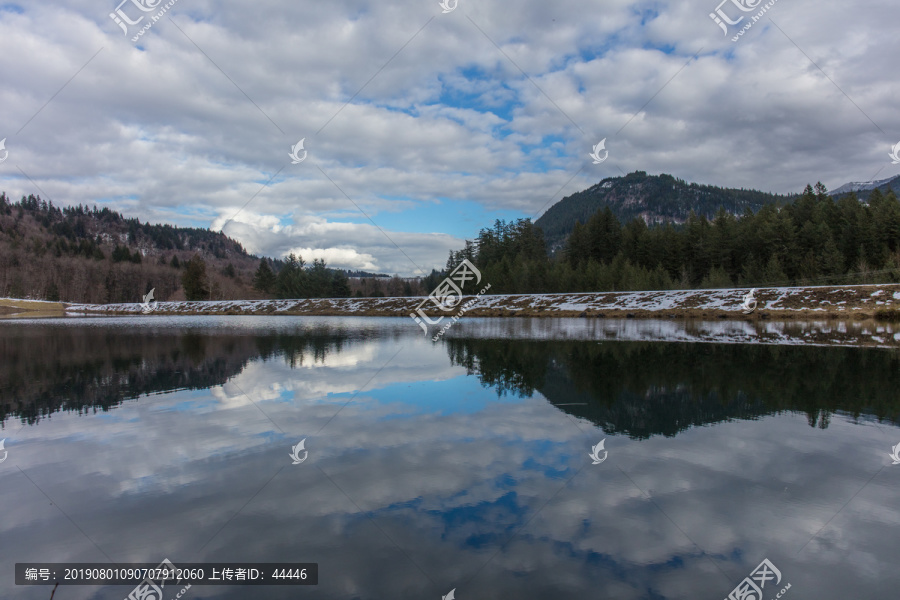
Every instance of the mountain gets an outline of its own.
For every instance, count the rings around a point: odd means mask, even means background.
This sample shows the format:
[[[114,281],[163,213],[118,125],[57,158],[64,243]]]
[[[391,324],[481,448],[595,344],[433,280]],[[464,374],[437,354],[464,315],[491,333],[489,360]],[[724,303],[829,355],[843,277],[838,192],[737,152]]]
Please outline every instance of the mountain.
[[[896,194],[900,194],[900,175],[880,180],[864,182],[851,182],[843,185],[827,193],[832,196],[839,197],[851,193],[855,193],[860,200],[866,201],[873,190],[877,189],[884,193],[893,190]]]
[[[141,302],[144,295],[153,288],[156,301],[203,300],[247,300],[276,298],[345,297],[350,295],[374,297],[427,295],[437,282],[427,278],[401,278],[384,274],[328,268],[322,258],[307,263],[302,257],[265,259],[269,274],[257,276],[262,260],[246,252],[240,243],[219,232],[201,228],[182,228],[169,225],[143,223],[106,208],[79,206],[61,208],[33,194],[12,203],[4,193],[0,193],[0,298],[7,297],[93,304]],[[198,256],[205,269],[205,277],[198,271],[197,263],[186,264]],[[185,294],[184,281],[188,282],[190,294]],[[254,289],[254,282],[264,291]]]
[[[185,263],[198,254],[205,263],[211,299],[263,298],[251,288],[253,275],[260,259],[248,254],[239,243],[221,233],[199,228],[182,228],[141,222],[105,208],[78,206],[59,209],[52,203],[32,195],[12,203],[3,192],[0,196],[0,296],[93,303],[112,302],[140,302],[144,294],[154,287],[156,300],[184,300],[181,278]]]
[[[560,248],[578,220],[583,224],[597,211],[608,206],[621,223],[626,223],[639,216],[649,224],[672,223],[683,223],[692,211],[697,214],[712,218],[720,207],[733,214],[739,215],[748,210],[755,211],[767,204],[787,201],[792,197],[753,190],[726,188],[686,182],[667,174],[655,176],[642,171],[636,171],[625,176],[607,178],[587,189],[564,198],[547,210],[535,223],[543,232],[549,249],[554,251]]]

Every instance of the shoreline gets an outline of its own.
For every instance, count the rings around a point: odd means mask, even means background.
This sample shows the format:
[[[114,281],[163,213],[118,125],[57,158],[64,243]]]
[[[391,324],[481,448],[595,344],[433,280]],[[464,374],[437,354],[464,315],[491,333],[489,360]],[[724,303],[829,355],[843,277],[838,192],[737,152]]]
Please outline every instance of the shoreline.
[[[477,300],[466,312],[466,316],[480,317],[595,318],[664,318],[753,320],[836,319],[853,319],[900,320],[900,284],[873,284],[868,285],[756,288],[757,309],[749,314],[744,314],[741,305],[748,288],[658,291],[464,296],[451,312],[443,312],[433,307],[422,311],[430,317],[453,317],[466,302]],[[350,316],[409,317],[428,298],[420,297],[280,300],[234,300],[159,302],[150,313],[143,313],[140,303],[84,304],[8,299],[0,299],[0,317],[29,317],[91,315],[123,316],[220,315]]]

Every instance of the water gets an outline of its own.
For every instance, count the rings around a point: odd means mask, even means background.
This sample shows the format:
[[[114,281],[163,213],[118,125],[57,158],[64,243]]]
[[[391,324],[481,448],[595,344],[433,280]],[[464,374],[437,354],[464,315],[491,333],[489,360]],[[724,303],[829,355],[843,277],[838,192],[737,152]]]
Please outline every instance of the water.
[[[454,588],[456,599],[723,599],[766,558],[781,572],[781,582],[766,581],[764,600],[791,584],[783,599],[855,599],[896,597],[900,586],[898,563],[900,469],[888,456],[900,440],[900,355],[891,349],[645,341],[589,341],[591,327],[631,332],[631,339],[656,336],[658,322],[463,320],[435,345],[409,319],[256,317],[146,318],[0,322],[0,406],[7,458],[0,466],[0,598],[48,599],[52,588],[13,585],[15,562],[317,562],[320,584],[306,587],[193,586],[182,598],[440,599]],[[53,600],[124,599],[133,586],[70,586],[58,588]],[[308,459],[294,466],[290,449],[304,438]],[[605,439],[599,465],[587,455]],[[166,587],[167,600],[181,589]]]

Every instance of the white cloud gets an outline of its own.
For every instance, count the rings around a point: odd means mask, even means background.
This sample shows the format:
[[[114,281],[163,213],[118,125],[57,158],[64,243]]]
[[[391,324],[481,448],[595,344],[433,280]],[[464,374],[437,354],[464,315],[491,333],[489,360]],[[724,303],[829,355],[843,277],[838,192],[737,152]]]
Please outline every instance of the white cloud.
[[[790,193],[820,179],[833,188],[847,181],[894,174],[886,153],[900,137],[897,84],[889,62],[900,50],[892,25],[895,6],[885,0],[867,0],[848,12],[846,3],[781,1],[737,43],[732,43],[709,18],[715,1],[639,3],[617,0],[588,11],[582,2],[522,2],[513,10],[498,0],[461,4],[455,12],[442,16],[437,2],[364,3],[352,0],[307,5],[275,0],[262,4],[181,0],[134,47],[107,15],[116,6],[78,0],[49,2],[0,11],[1,136],[6,136],[10,158],[0,166],[0,186],[13,198],[38,191],[19,168],[59,205],[102,202],[140,218],[219,227],[247,204],[226,230],[254,252],[276,256],[299,247],[338,266],[410,274],[415,269],[394,242],[426,270],[443,265],[448,249],[461,247],[464,222],[448,204],[438,218],[432,207],[441,198],[473,202],[487,210],[508,210],[531,216],[549,201],[585,188],[605,177],[639,169],[714,184]],[[601,167],[587,163],[590,146],[606,136],[611,159]],[[310,158],[292,166],[286,153],[303,136]],[[376,222],[406,223],[379,232],[359,210]],[[463,234],[470,237],[488,223],[477,223]],[[413,208],[430,206],[425,220]]]

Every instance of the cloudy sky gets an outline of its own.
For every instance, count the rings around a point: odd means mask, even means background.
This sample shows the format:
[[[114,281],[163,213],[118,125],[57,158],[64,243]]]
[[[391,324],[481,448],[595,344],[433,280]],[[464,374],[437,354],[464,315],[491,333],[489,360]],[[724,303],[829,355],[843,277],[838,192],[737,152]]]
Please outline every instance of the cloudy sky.
[[[888,155],[900,134],[895,1],[776,0],[756,23],[750,19],[766,6],[759,0],[728,0],[719,6],[721,18],[741,22],[724,32],[712,19],[718,0],[501,2],[497,0],[445,0],[447,13],[437,0],[230,1],[188,0],[50,0],[0,4],[0,139],[5,138],[0,186],[13,199],[34,192],[60,205],[97,204],[143,220],[222,229],[253,253],[280,257],[290,251],[326,259],[331,266],[410,275],[445,263],[447,253],[497,218],[535,217],[561,198],[608,177],[639,170],[671,174],[689,181],[785,193],[820,180],[828,186],[900,174]],[[603,138],[609,159],[595,165],[588,153]],[[302,138],[301,161],[294,164],[288,153]],[[151,17],[171,4],[155,23]]]

